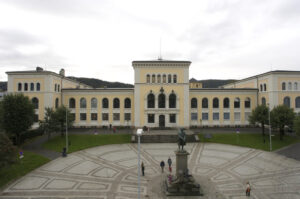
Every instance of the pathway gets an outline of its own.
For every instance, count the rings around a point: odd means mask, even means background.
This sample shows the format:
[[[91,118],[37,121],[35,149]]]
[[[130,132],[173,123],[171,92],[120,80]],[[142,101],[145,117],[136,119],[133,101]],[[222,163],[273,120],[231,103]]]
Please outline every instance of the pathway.
[[[67,158],[60,157],[37,169],[16,181],[4,190],[0,198],[18,198],[27,199],[60,198],[77,199],[81,198],[90,199],[115,199],[137,198],[137,144],[123,144],[121,145],[109,145],[92,148],[69,154]],[[252,187],[251,198],[264,199],[300,198],[300,162],[277,154],[241,147],[227,145],[206,143],[188,143],[186,150],[190,152],[189,161],[189,169],[204,190],[205,195],[202,197],[188,197],[191,198],[233,198],[231,199],[245,198],[245,185],[248,180]],[[178,146],[173,143],[168,144],[141,144],[141,156],[146,168],[145,172],[146,176],[141,179],[141,188],[142,198],[165,198],[161,188],[161,180],[168,172],[161,174],[159,166],[159,161],[166,160],[170,155],[175,165],[175,158],[174,151]]]

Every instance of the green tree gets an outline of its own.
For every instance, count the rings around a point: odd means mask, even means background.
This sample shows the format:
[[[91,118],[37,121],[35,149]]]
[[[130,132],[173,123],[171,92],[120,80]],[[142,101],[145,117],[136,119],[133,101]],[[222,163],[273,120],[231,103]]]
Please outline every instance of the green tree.
[[[13,136],[15,136],[16,140],[16,142],[19,146],[20,140],[21,134],[27,131],[32,125],[34,121],[34,106],[27,96],[26,98],[25,96],[21,94],[16,94],[18,95],[6,95],[3,99],[0,104],[0,122],[2,127],[8,135]]]
[[[69,109],[68,109],[64,106],[59,106],[61,107],[57,108],[54,114],[55,120],[56,120],[58,124],[58,129],[60,130],[62,137],[64,134],[64,132],[66,128],[66,111],[67,113],[67,120],[68,128],[72,127],[74,120],[75,119],[72,114],[71,114]]]
[[[296,133],[300,136],[300,115],[297,115],[294,120],[293,126]]]
[[[43,121],[39,121],[39,126],[44,132],[44,133],[48,135],[48,140],[50,139],[52,131],[53,132],[58,131],[59,128],[57,119],[56,119],[54,110],[51,108],[47,107],[46,109],[45,107],[45,114],[44,119]]]
[[[15,145],[14,147],[11,141],[6,135],[5,133],[0,133],[0,168],[1,168],[16,161],[17,159],[17,151]]]
[[[271,112],[271,121],[272,127],[274,127],[279,128],[280,136],[280,140],[283,140],[285,126],[292,126],[294,118],[295,118],[295,115],[294,110],[284,105],[280,105],[278,106],[273,108],[273,109]]]
[[[249,120],[250,124],[254,124],[259,123],[261,125],[263,138],[265,142],[265,124],[268,124],[268,107],[264,105],[260,105],[253,109],[251,115],[249,116]]]

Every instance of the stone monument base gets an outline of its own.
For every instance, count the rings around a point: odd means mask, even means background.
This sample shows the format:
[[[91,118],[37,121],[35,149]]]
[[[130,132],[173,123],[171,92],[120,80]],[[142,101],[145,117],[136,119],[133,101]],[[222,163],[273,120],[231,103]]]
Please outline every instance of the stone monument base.
[[[200,186],[195,180],[193,176],[189,174],[188,167],[188,158],[187,158],[189,154],[186,150],[182,149],[183,150],[179,150],[175,151],[176,157],[176,175],[167,175],[166,179],[164,180],[165,190],[167,196],[196,196],[203,195],[200,190]]]
[[[164,183],[165,187],[165,194],[168,196],[201,196],[203,195],[199,184],[195,182],[194,177],[191,175],[185,177],[183,181],[179,180],[176,176],[171,175],[167,175],[167,176]]]

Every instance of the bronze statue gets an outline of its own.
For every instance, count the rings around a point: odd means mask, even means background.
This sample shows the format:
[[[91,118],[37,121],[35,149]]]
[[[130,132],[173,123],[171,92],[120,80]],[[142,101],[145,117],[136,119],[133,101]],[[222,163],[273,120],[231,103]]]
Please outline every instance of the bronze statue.
[[[182,152],[184,150],[183,148],[185,144],[186,146],[186,134],[183,128],[180,128],[178,131],[178,147],[180,151],[180,145],[181,147]]]

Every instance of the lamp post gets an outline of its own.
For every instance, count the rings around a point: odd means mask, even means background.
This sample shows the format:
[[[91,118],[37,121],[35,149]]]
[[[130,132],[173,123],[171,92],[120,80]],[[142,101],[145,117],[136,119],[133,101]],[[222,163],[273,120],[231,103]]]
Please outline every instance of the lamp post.
[[[268,110],[269,124],[269,132],[270,146],[270,151],[272,151],[272,146],[271,131],[271,123],[270,119],[271,121],[270,112],[270,103],[268,103]]]
[[[67,121],[67,107],[66,109],[66,152],[68,152],[68,129],[67,124],[68,126]]]
[[[140,171],[141,173],[140,169],[141,171],[140,164],[140,136],[142,135],[143,131],[142,129],[137,129],[137,130],[136,134],[137,132],[138,142],[138,199],[140,199],[140,191],[141,193],[140,188]]]

